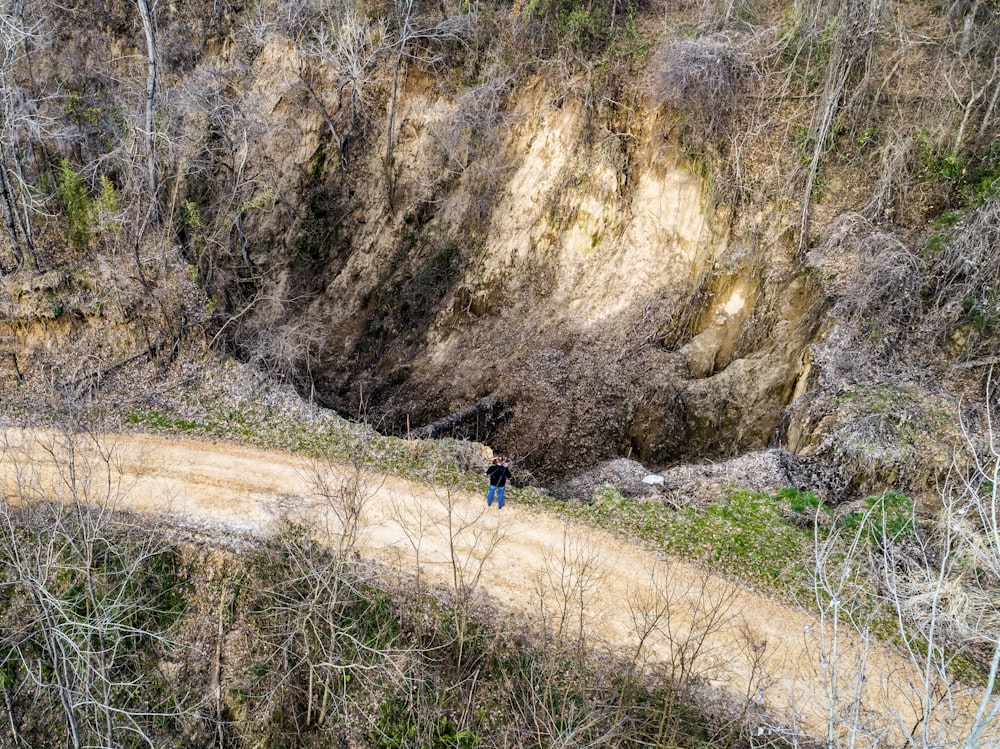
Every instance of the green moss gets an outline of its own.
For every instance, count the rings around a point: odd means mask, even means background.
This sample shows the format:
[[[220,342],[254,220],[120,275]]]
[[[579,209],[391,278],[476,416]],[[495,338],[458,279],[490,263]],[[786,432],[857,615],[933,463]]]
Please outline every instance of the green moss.
[[[309,176],[311,180],[317,180],[321,178],[323,174],[327,157],[327,152],[324,147],[320,147],[311,159],[309,167]]]

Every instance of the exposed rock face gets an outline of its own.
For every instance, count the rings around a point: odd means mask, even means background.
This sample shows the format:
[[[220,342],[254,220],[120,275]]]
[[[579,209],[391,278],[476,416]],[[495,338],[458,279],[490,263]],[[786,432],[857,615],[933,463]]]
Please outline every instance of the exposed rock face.
[[[388,427],[401,431],[427,424],[492,396],[502,407],[457,426],[456,434],[493,443],[544,476],[566,475],[597,460],[630,452],[655,465],[707,455],[728,455],[769,442],[803,367],[803,352],[817,330],[819,299],[806,280],[793,280],[790,247],[780,241],[752,248],[733,234],[730,210],[716,204],[708,184],[663,136],[664,126],[650,110],[640,107],[621,134],[610,132],[595,146],[587,113],[573,100],[556,103],[540,78],[514,92],[490,150],[477,153],[442,185],[441,138],[461,104],[416,75],[401,98],[394,160],[399,166],[391,198],[371,193],[379,178],[381,151],[375,138],[356,148],[349,172],[331,171],[320,189],[306,178],[323,129],[316,113],[296,115],[295,148],[266,146],[270,159],[279,159],[287,193],[321,190],[339,196],[326,211],[342,218],[318,260],[305,266],[287,262],[283,285],[316,291],[295,313],[299,321],[312,321],[317,361],[310,367],[318,399],[338,408],[384,413]],[[276,127],[302,105],[293,76],[273,72],[286,58],[276,51],[260,57],[258,83]],[[277,217],[260,218],[262,230]]]

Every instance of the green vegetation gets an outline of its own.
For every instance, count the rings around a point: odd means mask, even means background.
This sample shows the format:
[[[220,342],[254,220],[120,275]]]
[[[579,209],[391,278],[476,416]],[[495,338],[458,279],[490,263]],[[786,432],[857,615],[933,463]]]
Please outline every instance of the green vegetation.
[[[946,211],[935,222],[946,221],[965,210],[997,197],[1000,187],[1000,146],[995,141],[979,152],[969,155],[931,145],[929,134],[925,131],[920,134],[918,142],[921,178],[947,185],[955,197],[955,207]]]
[[[89,244],[91,233],[92,211],[92,202],[89,196],[86,184],[82,176],[75,171],[68,159],[62,159],[58,176],[58,191],[67,225],[67,237],[77,249],[83,249]]]
[[[184,203],[181,219],[182,225],[187,229],[190,234],[190,241],[193,248],[199,256],[205,250],[206,244],[205,231],[206,227],[202,219],[197,205],[193,201],[188,201]]]
[[[119,217],[121,210],[121,201],[120,196],[110,178],[106,175],[100,175],[100,191],[93,205],[93,214],[101,229],[113,236],[117,235],[123,230]]]
[[[830,513],[829,508],[825,506],[816,494],[810,491],[804,491],[794,487],[786,487],[778,492],[776,497],[787,501],[792,511],[796,513],[805,513],[809,508],[816,509],[821,509],[825,512]]]
[[[660,502],[628,500],[615,487],[605,486],[595,491],[593,503],[563,502],[533,490],[520,490],[516,501],[559,513],[616,533],[627,539],[641,541],[681,558],[709,565],[712,570],[786,596],[799,595],[811,585],[808,574],[814,529],[807,512],[817,510],[828,516],[831,512],[814,493],[788,488],[773,495],[731,489],[704,510],[688,508],[678,511]]]
[[[974,329],[979,333],[987,333],[997,328],[1000,323],[1000,288],[986,292],[985,299],[980,301],[970,296],[963,299],[962,307]]]
[[[851,541],[856,537],[860,537],[872,544],[877,545],[889,542],[896,542],[915,534],[914,504],[910,498],[897,492],[886,492],[876,497],[869,497],[864,500],[865,509],[845,515],[840,520],[840,529],[846,540]]]
[[[679,558],[707,565],[710,569],[789,600],[808,602],[814,598],[817,544],[832,545],[825,553],[842,565],[855,538],[875,546],[898,541],[916,534],[913,500],[901,493],[889,492],[863,500],[864,509],[838,516],[813,493],[790,486],[773,494],[730,489],[703,510],[689,507],[678,511],[658,501],[638,501],[624,497],[616,487],[606,485],[596,489],[592,503],[565,502],[533,489],[519,490],[515,501],[556,513],[608,530],[630,541],[639,540]],[[861,564],[858,584],[873,595]],[[885,625],[883,634],[891,635],[891,627]]]
[[[609,45],[617,45],[621,39],[626,39],[636,36],[633,21],[638,5],[634,0],[619,2],[612,0],[597,0],[584,4],[574,0],[530,0],[525,5],[523,13],[530,18],[539,19],[548,24],[560,40],[578,52],[607,55]]]
[[[482,749],[507,746],[546,747],[559,739],[576,745],[613,743],[625,749],[668,743],[675,747],[723,747],[740,740],[741,726],[717,716],[708,721],[668,677],[642,678],[615,652],[591,657],[573,643],[554,644],[529,620],[512,621],[478,605],[463,637],[457,637],[448,594],[417,589],[377,568],[339,558],[304,528],[291,524],[238,555],[173,540],[159,531],[136,533],[128,517],[83,511],[84,528],[68,517],[10,512],[0,538],[0,623],[0,681],[10,719],[0,723],[0,743],[12,742],[11,726],[27,745],[214,746],[221,734],[229,747],[361,745],[391,749]],[[41,577],[27,575],[40,532],[53,529],[75,544],[61,546]],[[32,606],[48,607],[45,615],[29,616]],[[101,530],[93,544],[86,528]]]
[[[701,512],[689,508],[677,517],[665,539],[666,549],[683,557],[705,562],[711,568],[734,576],[780,589],[802,584],[811,536],[811,528],[800,529],[790,523],[783,515],[784,503],[781,498],[767,494],[733,491]]]
[[[916,462],[927,458],[931,450],[941,450],[940,444],[952,435],[956,421],[952,403],[924,396],[913,388],[890,385],[873,385],[846,391],[837,396],[838,417],[846,425],[838,449],[845,457],[865,454],[900,465],[917,468]]]

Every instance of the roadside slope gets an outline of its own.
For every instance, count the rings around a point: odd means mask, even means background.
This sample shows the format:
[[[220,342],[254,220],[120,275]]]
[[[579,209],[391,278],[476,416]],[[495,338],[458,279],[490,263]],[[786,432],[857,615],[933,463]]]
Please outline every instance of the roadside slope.
[[[358,535],[349,539],[359,553],[416,576],[421,582],[451,586],[462,580],[511,610],[546,619],[556,637],[583,632],[590,643],[611,645],[650,664],[672,663],[673,644],[696,639],[702,643],[697,665],[709,683],[739,699],[750,698],[774,716],[777,730],[820,736],[858,726],[865,736],[864,745],[899,744],[899,731],[919,725],[923,694],[921,675],[906,661],[884,648],[867,649],[846,637],[836,640],[812,617],[689,564],[663,561],[649,552],[603,533],[509,504],[503,511],[486,507],[482,496],[329,465],[318,466],[296,456],[231,445],[136,435],[78,437],[73,440],[73,473],[68,472],[66,436],[8,430],[0,462],[0,488],[26,496],[67,497],[70,485],[85,500],[120,496],[121,509],[170,513],[186,523],[251,532],[265,532],[283,517],[314,522],[342,543],[343,517],[358,509]],[[933,727],[957,737],[976,710],[972,703],[955,705],[947,724]],[[346,486],[359,501],[347,506],[340,499]]]

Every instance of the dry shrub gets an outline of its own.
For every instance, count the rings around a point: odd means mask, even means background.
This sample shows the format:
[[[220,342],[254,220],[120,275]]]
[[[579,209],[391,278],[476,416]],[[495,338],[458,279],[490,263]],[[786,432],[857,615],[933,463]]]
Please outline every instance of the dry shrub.
[[[898,591],[903,604],[902,610],[923,634],[937,629],[937,636],[954,648],[963,648],[967,657],[985,668],[1000,646],[1000,556],[1000,538],[995,509],[998,493],[993,481],[997,468],[997,452],[986,444],[974,446],[968,443],[972,469],[955,467],[943,485],[941,509],[928,525],[929,545],[919,563],[909,565],[900,579]]]
[[[912,203],[920,203],[915,199],[914,158],[917,143],[913,137],[901,137],[891,139],[880,151],[878,177],[872,189],[871,196],[863,210],[866,216],[875,221],[883,220],[902,215],[905,219],[906,215],[917,207]]]
[[[492,136],[504,117],[503,104],[509,93],[515,77],[508,68],[495,64],[487,72],[483,82],[464,91],[456,97],[453,109],[446,118],[431,126],[432,134],[442,166],[443,178],[463,173],[483,145],[495,145]]]
[[[960,328],[966,356],[976,356],[991,348],[993,336],[1000,323],[1000,203],[989,200],[949,226],[942,226],[930,236],[922,256],[907,247],[899,237],[881,229],[859,214],[846,214],[832,226],[822,244],[809,253],[808,260],[834,298],[833,315],[847,324],[853,337],[874,354],[899,354],[907,345],[946,343]]]
[[[740,56],[737,46],[731,40],[702,38],[689,40],[670,40],[660,49],[656,74],[653,84],[653,94],[656,101],[671,108],[685,113],[692,138],[696,141],[717,141],[722,136],[735,112],[741,107],[753,76],[750,64]]]
[[[1000,201],[991,200],[974,209],[948,231],[935,235],[930,243],[932,251],[941,248],[930,257],[927,294],[931,302],[929,318],[937,335],[941,335],[964,323],[969,323],[977,335],[978,341],[972,343],[973,348],[990,345],[983,339],[1000,327]]]
[[[847,323],[855,339],[863,339],[864,347],[877,355],[895,355],[906,344],[913,322],[921,313],[922,268],[919,260],[897,236],[879,229],[859,214],[852,213],[843,215],[831,228],[822,244],[809,254],[810,267],[818,273],[835,299],[832,315]]]
[[[269,293],[262,292],[239,314],[232,317],[215,336],[229,335],[237,345],[237,356],[257,369],[268,373],[280,381],[290,383],[302,393],[312,398],[314,394],[314,368],[323,343],[323,322],[313,314],[294,305],[278,288]]]

